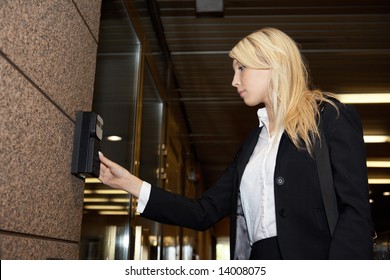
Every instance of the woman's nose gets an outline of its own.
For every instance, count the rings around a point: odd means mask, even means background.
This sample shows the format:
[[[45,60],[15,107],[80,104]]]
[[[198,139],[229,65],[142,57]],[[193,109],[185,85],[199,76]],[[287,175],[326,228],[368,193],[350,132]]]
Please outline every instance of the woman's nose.
[[[232,84],[233,87],[237,87],[239,84],[239,80],[237,76],[239,76],[235,74],[233,77]]]

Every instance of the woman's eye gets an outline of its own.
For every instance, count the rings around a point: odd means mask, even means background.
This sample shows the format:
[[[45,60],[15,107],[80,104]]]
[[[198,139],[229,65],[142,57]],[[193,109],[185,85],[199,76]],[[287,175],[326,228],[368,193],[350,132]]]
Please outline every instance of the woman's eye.
[[[240,66],[238,67],[239,71],[243,71],[245,67],[244,66]]]

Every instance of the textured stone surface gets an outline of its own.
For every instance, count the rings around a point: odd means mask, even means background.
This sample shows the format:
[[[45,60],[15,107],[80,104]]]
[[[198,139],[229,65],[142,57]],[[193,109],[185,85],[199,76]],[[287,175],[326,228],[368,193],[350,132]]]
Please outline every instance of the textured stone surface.
[[[57,104],[71,117],[75,118],[75,110],[91,110],[96,59],[97,44],[72,0],[53,0],[14,0],[12,1],[1,1],[0,8],[0,50],[30,78]],[[91,24],[96,24],[100,14],[93,15],[92,10],[86,17]],[[90,5],[96,9],[97,4],[84,4],[78,8],[83,11],[87,10]],[[90,26],[91,30],[96,28]]]
[[[82,215],[83,199],[83,182],[70,174],[71,158],[73,146],[73,137],[74,123],[70,120],[50,102],[16,70],[4,59],[0,56],[0,72],[2,76],[0,80],[0,117],[1,121],[0,148],[0,226],[1,230],[75,241],[79,242]]]
[[[74,0],[74,1],[78,8],[84,19],[88,25],[92,33],[96,40],[97,41],[98,41],[99,31],[100,17],[101,11],[101,0]]]
[[[34,238],[19,236],[4,234],[0,234],[0,259],[4,260],[11,259],[25,260],[44,259],[66,259],[71,260],[78,259],[78,244],[75,244]]]

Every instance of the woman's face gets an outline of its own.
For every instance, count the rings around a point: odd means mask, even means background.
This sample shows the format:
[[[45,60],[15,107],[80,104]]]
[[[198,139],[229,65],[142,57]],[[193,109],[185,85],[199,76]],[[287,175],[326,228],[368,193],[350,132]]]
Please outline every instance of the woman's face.
[[[246,105],[251,106],[256,106],[261,103],[265,103],[266,108],[270,103],[268,95],[269,84],[270,74],[270,70],[259,70],[255,69],[247,68],[235,59],[233,59],[233,63],[234,75],[232,83],[232,87],[236,87],[238,93],[243,100]]]

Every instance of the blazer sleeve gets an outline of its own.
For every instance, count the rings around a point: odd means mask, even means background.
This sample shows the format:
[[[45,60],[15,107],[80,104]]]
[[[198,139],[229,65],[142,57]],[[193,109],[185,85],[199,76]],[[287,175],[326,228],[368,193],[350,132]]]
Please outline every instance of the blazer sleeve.
[[[152,186],[149,200],[141,216],[158,222],[186,227],[197,230],[206,230],[233,211],[232,206],[237,204],[236,196],[238,185],[238,166],[242,165],[242,155],[246,155],[251,148],[251,143],[256,139],[259,132],[257,128],[252,130],[240,149],[232,163],[227,167],[217,182],[207,190],[203,194],[199,199],[190,199],[184,196],[169,192],[157,187]]]
[[[355,109],[351,106],[337,102],[338,111],[332,106],[326,105],[323,112],[325,136],[328,144],[335,189],[338,202],[339,216],[331,243],[329,254],[329,259],[373,259],[373,243],[372,238],[373,226],[371,212],[371,208],[369,203],[368,182],[366,164],[365,143],[364,145],[362,126],[358,115]]]
[[[236,179],[238,154],[235,159],[225,170],[222,175],[216,183],[202,194],[199,199],[191,199],[184,196],[169,192],[158,187],[152,186],[149,200],[141,216],[158,222],[186,227],[197,230],[206,230],[224,217],[229,213],[231,206],[233,185]]]

